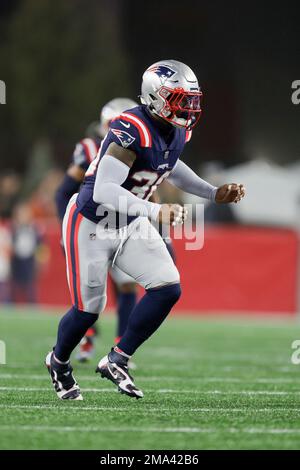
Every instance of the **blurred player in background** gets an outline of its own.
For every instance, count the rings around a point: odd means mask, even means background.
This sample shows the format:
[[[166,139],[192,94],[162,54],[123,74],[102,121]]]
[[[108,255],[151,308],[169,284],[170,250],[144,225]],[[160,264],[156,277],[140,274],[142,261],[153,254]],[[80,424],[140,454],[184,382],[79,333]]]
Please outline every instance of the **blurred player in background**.
[[[11,268],[12,242],[11,237],[11,233],[10,228],[7,221],[3,220],[0,214],[0,303],[9,303],[11,300],[11,288],[10,284]]]
[[[83,182],[85,174],[92,160],[96,158],[102,140],[108,131],[110,122],[125,110],[138,104],[129,98],[115,98],[107,103],[101,110],[100,121],[96,121],[90,124],[86,132],[86,138],[82,139],[76,146],[72,158],[72,162],[67,171],[63,180],[56,193],[56,202],[58,215],[62,221],[65,214],[66,208],[72,196],[79,191],[80,187]],[[136,285],[134,280],[124,273],[123,273],[116,267],[110,270],[114,285],[117,301],[117,312],[118,318],[117,333],[115,341],[117,343],[122,336],[126,328],[129,316],[136,303]],[[94,340],[98,332],[96,325],[92,325],[87,331],[80,344],[80,349],[76,359],[82,362],[88,360],[92,357],[94,350]]]
[[[125,332],[116,346],[99,361],[96,371],[114,383],[120,392],[136,398],[143,398],[143,393],[136,385],[128,370],[128,361],[138,348],[155,333],[178,300],[181,294],[179,273],[162,239],[150,220],[170,225],[182,224],[186,219],[186,209],[178,204],[159,204],[148,200],[164,179],[168,178],[171,184],[189,193],[220,203],[238,202],[244,195],[243,185],[233,183],[215,187],[199,177],[180,159],[186,143],[190,139],[192,130],[200,118],[202,93],[196,76],[188,66],[175,60],[168,60],[155,63],[145,71],[142,82],[141,105],[127,110],[111,122],[110,129],[102,143],[97,158],[91,162],[79,193],[70,199],[63,222],[63,234],[69,283],[73,305],[59,322],[56,347],[46,356],[46,362],[56,394],[62,399],[82,400],[81,391],[72,373],[70,355],[89,327],[93,325],[105,307],[107,270],[111,263],[127,273],[145,289],[145,294],[132,311]]]
[[[12,277],[11,288],[12,301],[15,303],[19,302],[36,303],[37,299],[37,274],[43,264],[47,260],[48,250],[44,241],[44,237],[42,232],[35,222],[29,202],[23,202],[16,205],[13,212],[11,231],[12,243],[11,274]]]

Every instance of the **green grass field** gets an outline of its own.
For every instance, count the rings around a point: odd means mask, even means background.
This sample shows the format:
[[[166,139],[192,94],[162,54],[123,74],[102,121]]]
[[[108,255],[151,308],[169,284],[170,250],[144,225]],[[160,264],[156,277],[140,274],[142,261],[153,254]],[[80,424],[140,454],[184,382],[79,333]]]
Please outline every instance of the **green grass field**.
[[[300,338],[300,330],[296,323],[272,319],[264,320],[182,317],[169,318],[160,330],[135,356],[138,368],[135,374],[136,383],[144,390],[144,400],[135,400],[117,393],[113,385],[94,373],[96,362],[107,351],[114,333],[115,319],[112,315],[104,315],[101,322],[102,336],[97,343],[97,357],[91,364],[77,365],[74,359],[75,372],[84,396],[84,402],[62,402],[56,398],[47,372],[43,365],[44,355],[54,343],[58,316],[44,312],[6,310],[2,308],[0,315],[0,339],[5,341],[7,349],[7,365],[0,365],[0,449],[188,449],[300,449],[300,366],[291,365],[292,341]]]

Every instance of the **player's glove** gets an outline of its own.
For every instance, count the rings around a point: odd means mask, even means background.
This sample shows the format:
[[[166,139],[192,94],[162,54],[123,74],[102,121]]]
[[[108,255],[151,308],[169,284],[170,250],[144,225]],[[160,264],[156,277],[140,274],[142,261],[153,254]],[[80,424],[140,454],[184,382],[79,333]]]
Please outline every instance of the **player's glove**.
[[[232,183],[230,184],[225,184],[219,187],[216,193],[215,198],[215,202],[220,204],[225,203],[229,203],[233,202],[236,203],[240,201],[245,195],[245,189],[243,185],[241,184]]]

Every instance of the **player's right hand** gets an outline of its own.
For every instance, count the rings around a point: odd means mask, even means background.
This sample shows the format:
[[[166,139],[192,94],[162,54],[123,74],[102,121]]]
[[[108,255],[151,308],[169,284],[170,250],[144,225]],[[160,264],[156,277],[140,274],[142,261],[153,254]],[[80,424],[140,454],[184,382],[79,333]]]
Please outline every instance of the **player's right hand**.
[[[168,224],[174,226],[179,224],[183,224],[184,222],[187,218],[187,209],[182,206],[178,204],[162,204],[161,207],[158,218],[159,222],[166,224]]]
[[[232,183],[230,184],[225,184],[219,187],[216,193],[215,200],[215,202],[221,204],[235,202],[233,203],[238,203],[245,195],[245,189],[243,185],[244,184],[240,184]]]

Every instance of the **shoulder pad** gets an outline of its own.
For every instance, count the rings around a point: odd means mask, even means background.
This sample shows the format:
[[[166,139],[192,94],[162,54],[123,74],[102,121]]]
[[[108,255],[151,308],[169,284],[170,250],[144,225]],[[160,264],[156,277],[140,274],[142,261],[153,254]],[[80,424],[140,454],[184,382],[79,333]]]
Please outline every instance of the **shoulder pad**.
[[[134,140],[138,140],[140,147],[152,147],[152,141],[151,134],[145,122],[134,114],[129,112],[125,112],[120,114],[117,118],[112,121],[111,126],[111,130],[115,135],[117,134],[113,131],[117,129],[122,132],[120,132],[118,137],[123,147],[132,144]],[[132,142],[129,141],[133,138]]]

